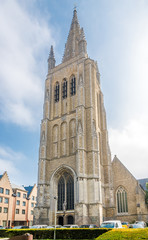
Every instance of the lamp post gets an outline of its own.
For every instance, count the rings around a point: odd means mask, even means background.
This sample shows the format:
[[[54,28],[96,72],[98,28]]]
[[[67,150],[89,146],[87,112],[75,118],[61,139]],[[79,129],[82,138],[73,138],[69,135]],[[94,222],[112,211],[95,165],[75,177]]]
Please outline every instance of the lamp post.
[[[65,218],[66,206],[67,204],[65,200],[63,204],[63,222],[65,225],[64,216]]]
[[[54,198],[55,202],[54,200],[55,204],[55,223],[54,236],[54,240],[56,239],[56,213],[57,201],[57,197],[55,196]]]

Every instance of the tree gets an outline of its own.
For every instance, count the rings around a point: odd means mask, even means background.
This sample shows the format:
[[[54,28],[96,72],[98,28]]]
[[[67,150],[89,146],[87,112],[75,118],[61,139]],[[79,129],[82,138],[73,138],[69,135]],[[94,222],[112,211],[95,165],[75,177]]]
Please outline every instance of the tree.
[[[146,184],[146,192],[145,201],[148,206],[148,181]]]

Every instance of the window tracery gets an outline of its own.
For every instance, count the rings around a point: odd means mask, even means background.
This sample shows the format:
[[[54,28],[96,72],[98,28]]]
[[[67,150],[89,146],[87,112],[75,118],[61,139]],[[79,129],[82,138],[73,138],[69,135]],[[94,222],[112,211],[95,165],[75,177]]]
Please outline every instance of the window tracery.
[[[122,187],[119,187],[116,194],[117,202],[117,211],[119,214],[128,213],[128,205],[127,198],[127,194],[126,190]]]

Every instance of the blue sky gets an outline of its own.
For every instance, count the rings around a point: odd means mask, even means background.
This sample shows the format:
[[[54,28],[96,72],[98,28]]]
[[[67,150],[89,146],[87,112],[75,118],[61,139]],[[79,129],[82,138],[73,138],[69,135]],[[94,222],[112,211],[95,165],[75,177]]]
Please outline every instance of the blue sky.
[[[38,158],[40,131],[40,123],[42,118],[42,114],[44,94],[44,87],[47,71],[47,61],[51,44],[53,44],[56,58],[56,64],[62,63],[61,61],[72,18],[74,5],[77,4],[77,10],[80,26],[84,28],[87,44],[87,48],[89,57],[97,61],[101,75],[101,85],[104,95],[104,99],[107,116],[109,135],[109,139],[112,157],[117,153],[117,156],[136,178],[144,178],[148,177],[147,171],[148,151],[148,109],[147,105],[148,101],[148,30],[148,0],[82,0],[76,1],[62,0],[1,0],[0,3],[0,117],[0,173],[7,171],[11,181],[17,184],[31,185],[37,182]]]

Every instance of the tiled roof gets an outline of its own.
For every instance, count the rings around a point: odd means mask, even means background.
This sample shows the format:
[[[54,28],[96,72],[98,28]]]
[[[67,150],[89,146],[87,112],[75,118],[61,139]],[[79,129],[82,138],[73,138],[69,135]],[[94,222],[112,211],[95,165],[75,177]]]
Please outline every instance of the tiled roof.
[[[141,185],[144,190],[146,190],[146,183],[148,183],[148,178],[144,178],[146,179],[139,179],[138,181],[140,185]]]
[[[28,198],[34,186],[24,186],[24,188],[27,192],[27,196]]]

